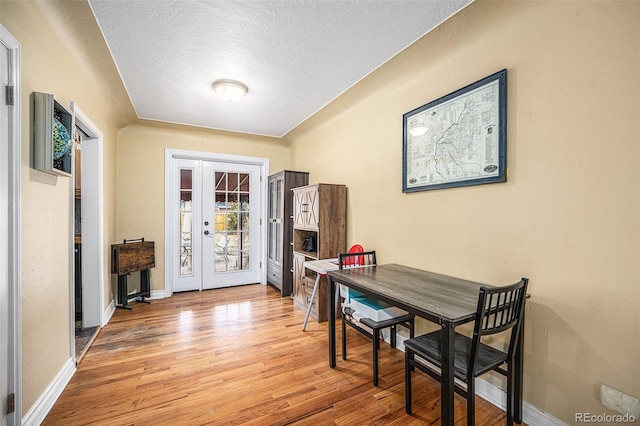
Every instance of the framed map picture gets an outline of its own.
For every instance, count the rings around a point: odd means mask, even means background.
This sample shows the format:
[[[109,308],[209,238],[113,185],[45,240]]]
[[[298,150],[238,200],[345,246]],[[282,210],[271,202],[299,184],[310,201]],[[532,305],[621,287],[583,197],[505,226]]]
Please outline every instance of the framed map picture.
[[[506,181],[506,84],[507,70],[505,69],[431,102],[403,115],[403,192],[411,192],[501,182]]]

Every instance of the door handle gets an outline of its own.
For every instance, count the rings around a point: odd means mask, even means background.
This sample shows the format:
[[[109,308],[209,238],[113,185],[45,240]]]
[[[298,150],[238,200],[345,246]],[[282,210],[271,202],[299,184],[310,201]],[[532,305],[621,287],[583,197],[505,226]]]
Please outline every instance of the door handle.
[[[209,236],[212,237],[212,234],[207,230],[205,230],[204,233],[205,236]]]

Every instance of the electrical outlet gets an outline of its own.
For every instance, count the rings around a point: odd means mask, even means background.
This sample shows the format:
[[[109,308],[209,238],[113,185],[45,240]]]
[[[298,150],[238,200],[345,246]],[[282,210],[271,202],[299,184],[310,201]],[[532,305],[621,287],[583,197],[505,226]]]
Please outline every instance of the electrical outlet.
[[[640,417],[640,403],[639,399],[612,388],[604,384],[601,384],[600,396],[602,404],[611,409],[624,414],[628,414],[638,418]]]

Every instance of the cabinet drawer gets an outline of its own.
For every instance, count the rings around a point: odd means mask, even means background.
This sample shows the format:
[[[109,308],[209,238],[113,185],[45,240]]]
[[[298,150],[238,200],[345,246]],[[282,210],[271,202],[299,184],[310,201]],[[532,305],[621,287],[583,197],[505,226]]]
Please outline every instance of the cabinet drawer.
[[[267,267],[267,281],[282,291],[282,269],[268,262]]]
[[[303,277],[303,284],[309,296],[310,297],[313,291],[313,290],[315,283],[315,277]]]

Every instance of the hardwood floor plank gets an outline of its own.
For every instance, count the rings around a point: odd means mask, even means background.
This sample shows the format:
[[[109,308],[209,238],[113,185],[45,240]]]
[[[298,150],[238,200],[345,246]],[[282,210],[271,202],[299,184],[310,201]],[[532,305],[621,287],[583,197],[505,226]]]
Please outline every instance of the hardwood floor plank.
[[[410,416],[404,413],[404,354],[383,344],[380,350],[380,386],[374,387],[371,381],[371,342],[349,328],[349,357],[347,361],[338,360],[337,368],[329,369],[327,358],[327,323],[310,322],[305,333],[300,330],[305,313],[294,308],[290,298],[283,298],[271,287],[251,285],[232,288],[176,294],[171,298],[153,301],[149,304],[133,304],[133,311],[117,310],[110,322],[99,334],[74,376],[44,421],[44,425],[280,425],[403,425],[440,424],[439,384],[423,374],[414,374],[414,414]],[[478,397],[476,416],[478,425],[505,424],[505,413]],[[464,400],[456,395],[456,424],[466,424]]]

